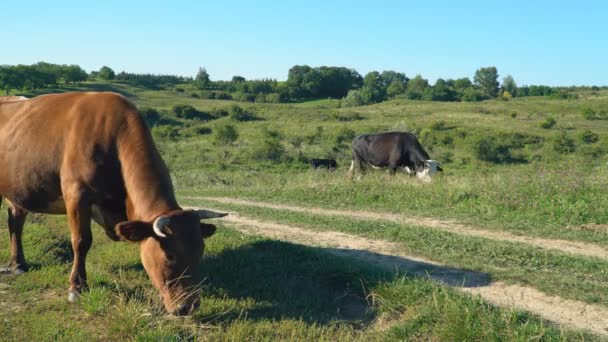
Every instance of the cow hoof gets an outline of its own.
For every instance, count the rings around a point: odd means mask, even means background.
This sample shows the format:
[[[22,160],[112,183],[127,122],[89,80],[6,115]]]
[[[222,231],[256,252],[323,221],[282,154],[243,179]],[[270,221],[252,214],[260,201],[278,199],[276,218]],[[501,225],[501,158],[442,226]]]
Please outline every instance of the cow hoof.
[[[18,267],[15,268],[11,267],[3,267],[5,268],[0,268],[0,274],[5,274],[20,275],[26,272],[26,270]]]
[[[16,268],[12,270],[12,274],[17,275],[21,275],[25,273],[27,271],[25,270],[20,268]]]
[[[76,303],[77,302],[79,298],[79,294],[78,292],[73,290],[69,290],[68,293],[68,302],[72,303]]]

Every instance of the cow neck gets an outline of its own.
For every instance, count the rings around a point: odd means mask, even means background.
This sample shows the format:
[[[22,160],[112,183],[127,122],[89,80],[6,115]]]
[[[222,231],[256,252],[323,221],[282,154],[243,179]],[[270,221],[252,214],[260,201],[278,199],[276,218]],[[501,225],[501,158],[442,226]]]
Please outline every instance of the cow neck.
[[[126,123],[119,135],[117,143],[123,178],[127,195],[127,216],[132,220],[152,221],[159,216],[172,211],[180,209],[175,198],[174,191],[168,170],[153,142],[150,133],[138,114],[128,116]]]

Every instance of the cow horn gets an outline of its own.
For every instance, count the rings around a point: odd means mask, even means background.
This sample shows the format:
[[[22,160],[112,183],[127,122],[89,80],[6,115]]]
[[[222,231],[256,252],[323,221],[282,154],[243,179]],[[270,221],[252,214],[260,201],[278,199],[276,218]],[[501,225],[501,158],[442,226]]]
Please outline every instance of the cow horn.
[[[199,210],[195,210],[196,214],[198,215],[200,219],[219,218],[228,215],[228,213],[223,213],[215,212],[210,210],[202,209],[197,209]]]
[[[154,221],[153,226],[153,230],[156,235],[162,238],[166,238],[167,237],[162,231],[165,226],[170,222],[170,218],[166,216],[160,216]]]

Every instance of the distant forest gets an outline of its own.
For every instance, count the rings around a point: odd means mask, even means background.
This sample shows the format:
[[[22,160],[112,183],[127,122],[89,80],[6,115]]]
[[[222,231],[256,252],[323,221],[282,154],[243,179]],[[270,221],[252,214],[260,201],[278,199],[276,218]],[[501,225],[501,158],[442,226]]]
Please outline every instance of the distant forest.
[[[173,86],[177,91],[184,91],[183,86],[190,85],[200,92],[191,95],[202,98],[268,103],[298,102],[316,99],[340,99],[343,107],[366,105],[393,99],[401,99],[435,101],[460,101],[473,102],[497,98],[508,100],[514,97],[533,96],[545,96],[557,98],[568,98],[577,97],[570,92],[577,89],[599,89],[599,87],[553,87],[540,85],[518,86],[511,75],[506,76],[499,82],[498,68],[491,66],[477,69],[472,80],[467,77],[455,79],[437,79],[434,85],[420,75],[410,78],[403,73],[394,71],[372,71],[363,76],[353,69],[330,66],[312,67],[305,65],[296,65],[289,69],[287,80],[262,79],[248,80],[241,76],[235,76],[230,80],[211,80],[210,76],[204,68],[199,68],[195,78],[171,75],[140,74],[123,72],[117,73],[106,65],[97,71],[87,72],[77,65],[62,65],[41,62],[31,65],[0,65],[0,90],[4,90],[8,95],[11,90],[23,91],[68,85],[76,85],[86,81],[108,81],[130,84],[151,89],[162,89]]]

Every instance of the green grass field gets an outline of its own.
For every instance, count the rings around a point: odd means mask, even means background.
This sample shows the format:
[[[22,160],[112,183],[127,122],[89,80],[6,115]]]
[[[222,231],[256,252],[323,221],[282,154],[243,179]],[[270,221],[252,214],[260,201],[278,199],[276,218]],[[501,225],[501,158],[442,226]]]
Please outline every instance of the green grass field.
[[[608,110],[608,92],[580,91],[578,99],[562,100],[535,97],[468,103],[449,103],[396,100],[365,107],[340,108],[339,101],[325,99],[295,104],[259,104],[192,98],[193,88],[153,90],[112,83],[87,83],[69,90],[112,90],[126,95],[140,107],[155,108],[172,121],[176,134],[168,137],[160,126],[151,128],[180,196],[215,196],[241,198],[310,207],[373,211],[450,220],[496,232],[506,232],[520,236],[580,242],[608,248],[608,157],[608,121],[584,119],[583,109]],[[71,259],[68,231],[64,217],[30,217],[24,234],[25,252],[33,270],[22,276],[0,275],[0,334],[3,340],[384,340],[599,340],[607,338],[567,326],[559,327],[531,313],[497,307],[445,285],[398,272],[388,272],[352,258],[335,256],[321,247],[307,246],[239,232],[231,224],[219,222],[218,233],[208,240],[202,271],[201,306],[190,318],[173,318],[164,314],[157,294],[140,264],[136,245],[109,241],[97,226],[88,263],[90,288],[76,305],[67,303],[67,282]],[[201,200],[182,199],[184,205],[215,207],[264,222],[275,222],[320,232],[333,231],[397,243],[404,253],[423,257],[455,269],[484,273],[493,281],[526,286],[550,295],[608,308],[608,266],[606,260],[539,248],[530,245],[455,234],[396,222],[325,216]],[[370,172],[360,181],[352,181],[345,175],[350,162],[349,143],[354,134],[402,129],[416,133],[424,146],[446,171],[428,185],[402,174],[392,177],[381,171]],[[205,121],[172,117],[171,110],[175,104],[188,104],[205,113],[229,108],[235,104],[254,114],[257,120],[241,122],[227,116]],[[480,140],[496,136],[493,152],[506,154],[495,162],[479,159]],[[334,172],[308,170],[308,158],[336,158],[340,167]],[[239,132],[235,142],[218,144],[217,131],[230,124]],[[0,239],[0,260],[8,260],[8,239]],[[540,127],[551,116],[557,124],[549,129]],[[585,137],[586,130],[597,134],[597,141]],[[0,227],[7,226],[4,213],[0,219]]]

